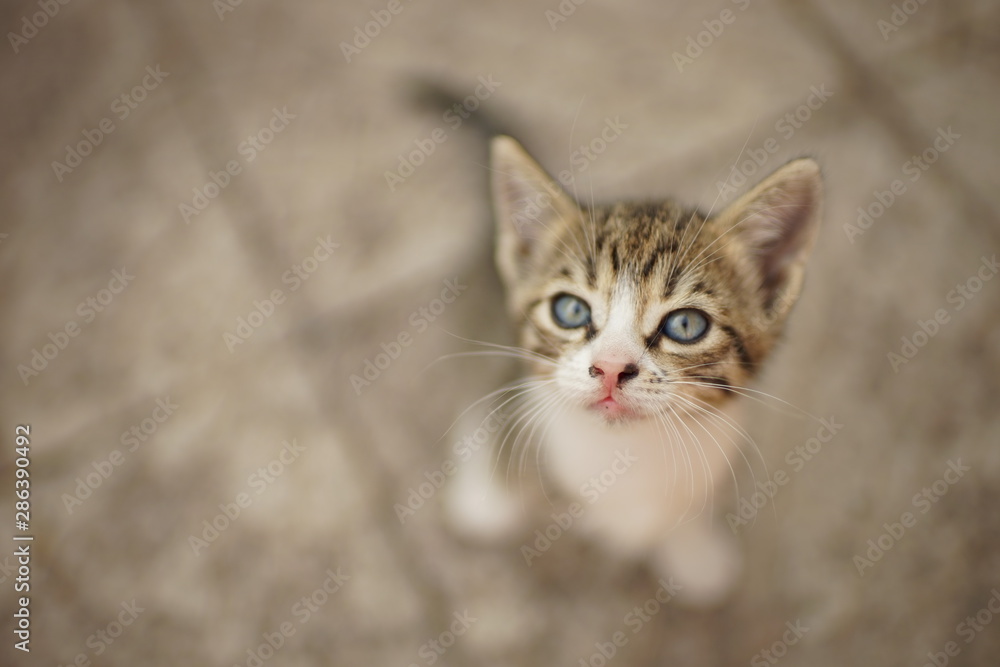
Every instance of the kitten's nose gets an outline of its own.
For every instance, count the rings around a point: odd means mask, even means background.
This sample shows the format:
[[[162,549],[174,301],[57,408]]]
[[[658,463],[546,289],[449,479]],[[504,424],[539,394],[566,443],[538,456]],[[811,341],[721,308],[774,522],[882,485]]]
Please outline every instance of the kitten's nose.
[[[628,363],[598,360],[594,362],[589,371],[590,377],[603,377],[604,384],[608,389],[621,386],[638,375],[639,369],[635,363]]]

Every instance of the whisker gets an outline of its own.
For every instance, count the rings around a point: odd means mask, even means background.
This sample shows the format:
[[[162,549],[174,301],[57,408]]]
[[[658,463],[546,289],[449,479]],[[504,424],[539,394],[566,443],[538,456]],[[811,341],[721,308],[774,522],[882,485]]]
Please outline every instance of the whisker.
[[[554,504],[548,493],[543,474],[545,467],[540,459],[544,452],[543,448],[539,446],[535,448],[535,465],[543,497],[551,509]],[[568,404],[570,400],[568,396],[563,395],[558,398],[562,399],[552,405],[552,409],[541,435],[542,442],[546,438],[550,428],[562,409]]]
[[[752,400],[773,409],[776,408],[757,396],[760,396],[782,404],[782,405],[792,409],[797,416],[805,416],[818,423],[820,422],[820,418],[793,404],[772,394],[746,386],[728,385],[727,390],[747,399]],[[674,384],[685,384],[705,388],[715,389],[717,390],[721,388],[718,384],[707,382],[700,382],[687,379],[671,379],[670,382]]]
[[[502,351],[522,352],[531,358],[539,361],[548,362],[555,364],[556,360],[548,356],[532,350],[522,347],[499,344],[494,342],[477,340],[468,338],[446,331],[446,334],[465,342],[490,348]],[[456,353],[454,354],[444,355],[430,365],[453,356],[459,356],[465,353]]]
[[[514,358],[526,361],[537,361],[549,365],[553,367],[557,367],[557,362],[544,355],[529,350],[517,348],[502,350],[469,351],[465,352],[452,353],[439,357],[432,365],[438,362],[455,358],[488,356]]]
[[[732,435],[727,435],[729,442],[742,459],[750,473],[752,480],[756,486],[756,476],[751,463],[744,452],[745,443],[750,443],[764,465],[766,475],[766,463],[757,445],[743,427],[727,416],[719,412],[707,403],[703,406],[697,404],[693,397],[678,395],[675,397],[697,411],[725,430],[732,430],[742,437],[742,441],[738,442]],[[709,430],[701,423],[697,422],[713,440],[729,466],[736,493],[739,497],[739,482],[734,466],[728,455],[727,450]]]
[[[441,442],[462,418],[471,410],[485,401],[510,392],[516,395],[489,412],[484,419],[484,421],[494,414],[501,408],[515,398],[520,392],[529,390],[536,385],[540,385],[547,384],[554,381],[554,379],[541,379],[543,376],[527,376],[506,385],[485,395],[472,403],[462,411],[445,431],[439,439],[436,444]]]
[[[522,471],[524,458],[534,439],[534,432],[535,424],[546,414],[546,410],[558,400],[558,394],[554,392],[544,396],[533,404],[530,410],[525,413],[525,417],[519,424],[518,431],[512,443],[512,452],[520,446],[517,471],[519,475]],[[507,481],[509,484],[510,468],[513,457],[508,460],[507,473]]]
[[[497,459],[490,476],[491,481],[495,474],[507,442],[511,441],[511,454],[508,459],[505,475],[505,488],[509,490],[510,476],[510,466],[515,451],[521,443],[526,447],[529,443],[522,443],[522,436],[525,426],[530,423],[540,411],[544,410],[545,406],[551,399],[551,395],[538,396],[527,392],[522,396],[525,400],[519,405],[497,449]],[[550,384],[553,380],[545,384]]]
[[[659,433],[661,425],[668,428],[673,432],[674,438],[661,438],[661,443],[664,454],[664,462],[666,465],[666,450],[669,445],[671,460],[671,464],[668,468],[673,472],[673,477],[670,481],[664,488],[664,494],[666,497],[668,490],[676,493],[678,476],[677,455],[676,449],[674,445],[682,446],[682,440],[680,434],[672,420],[667,419],[662,406],[655,406],[654,411],[655,422]]]
[[[694,499],[693,495],[697,482],[695,474],[693,458],[684,443],[683,437],[679,437],[679,441],[682,446],[682,450],[689,465],[690,477],[689,483],[691,493],[688,494],[688,506],[678,520],[678,525],[685,523],[684,519],[690,511],[693,505]],[[697,439],[684,419],[679,416],[672,405],[668,404],[665,406],[674,416],[674,423],[684,427],[693,440],[697,443]],[[693,518],[699,517],[704,508],[704,500],[702,508]],[[703,456],[703,452],[699,450],[699,454]],[[702,461],[703,466],[706,464]]]

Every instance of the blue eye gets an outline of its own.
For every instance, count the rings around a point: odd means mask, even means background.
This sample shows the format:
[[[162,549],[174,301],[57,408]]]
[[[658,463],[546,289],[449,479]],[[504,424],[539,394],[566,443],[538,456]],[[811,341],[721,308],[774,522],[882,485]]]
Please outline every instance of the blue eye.
[[[709,326],[708,317],[700,310],[688,308],[674,311],[667,315],[661,327],[661,333],[673,340],[680,343],[693,343],[702,338],[707,333]]]
[[[555,297],[552,303],[552,314],[555,321],[560,327],[568,329],[575,329],[589,324],[591,320],[590,308],[584,301],[577,297],[567,294],[560,294]]]

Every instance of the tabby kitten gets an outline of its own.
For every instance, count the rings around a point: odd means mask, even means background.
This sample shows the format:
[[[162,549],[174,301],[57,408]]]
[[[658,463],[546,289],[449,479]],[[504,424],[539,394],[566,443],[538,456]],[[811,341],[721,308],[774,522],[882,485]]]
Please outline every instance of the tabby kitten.
[[[583,509],[575,525],[612,552],[626,557],[649,558],[658,574],[675,577],[689,601],[710,604],[723,598],[740,571],[740,559],[731,538],[710,518],[714,478],[729,474],[747,436],[738,423],[739,400],[774,346],[802,286],[804,266],[817,234],[822,185],[818,164],[807,158],[788,163],[716,216],[707,215],[672,202],[626,203],[582,208],[513,139],[499,135],[491,144],[492,186],[497,227],[496,262],[505,287],[508,311],[519,329],[522,348],[517,351],[531,372],[513,390],[520,402],[494,445],[532,444],[547,480]],[[495,538],[515,531],[524,515],[519,499],[509,492],[496,449],[482,448],[459,471],[450,488],[447,510],[452,521],[467,533]],[[504,399],[500,411],[511,410]]]

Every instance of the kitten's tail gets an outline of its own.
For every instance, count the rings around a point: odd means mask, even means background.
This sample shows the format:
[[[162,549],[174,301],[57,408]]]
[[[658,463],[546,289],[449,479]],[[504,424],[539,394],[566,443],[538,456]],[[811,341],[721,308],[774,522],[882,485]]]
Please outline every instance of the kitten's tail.
[[[475,94],[477,83],[465,87],[437,79],[416,75],[408,81],[407,89],[409,101],[418,110],[435,113],[444,119],[454,130],[463,129],[471,130],[479,134],[487,140],[498,135],[506,135],[517,136],[508,123],[500,118],[502,114],[496,110],[497,105],[488,98],[482,99]]]

